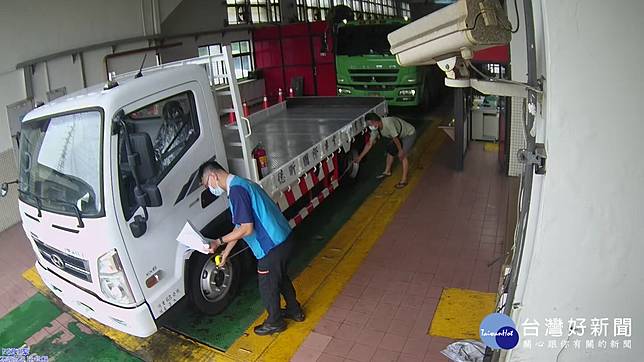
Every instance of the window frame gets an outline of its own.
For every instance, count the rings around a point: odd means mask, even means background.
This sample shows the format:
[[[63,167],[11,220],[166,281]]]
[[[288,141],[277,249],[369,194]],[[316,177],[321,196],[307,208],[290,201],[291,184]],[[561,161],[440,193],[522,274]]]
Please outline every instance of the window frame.
[[[296,0],[297,14],[298,21],[303,22],[315,22],[314,15],[318,10],[320,13],[320,20],[326,20],[326,16],[334,6],[343,5],[349,6],[354,12],[356,20],[382,19],[403,18],[397,14],[399,13],[397,4],[399,3],[394,0],[328,0],[329,7],[321,6],[323,0]]]
[[[243,58],[248,57],[249,65],[249,69],[247,70],[248,74],[255,70],[254,57],[254,50],[252,46],[252,42],[248,39],[246,40],[241,40],[230,43],[231,49],[231,54],[233,59],[233,63],[232,68],[236,71],[234,62],[236,58],[240,58],[240,63],[242,67],[242,76],[244,71],[243,62]],[[248,51],[242,51],[242,43],[248,43]],[[237,53],[233,48],[233,44],[239,44],[239,50]],[[248,79],[248,75],[240,77],[236,80],[243,80]]]
[[[198,46],[198,56],[200,57],[205,56],[209,56],[218,55],[223,53],[223,48],[221,43],[214,43]],[[217,70],[217,75],[224,75],[226,74],[224,65],[222,61],[215,61],[210,63],[213,70]],[[214,85],[223,85],[228,84],[228,80],[226,78],[214,77],[213,82]],[[215,54],[211,53],[211,48],[218,47],[219,53]],[[207,51],[207,55],[201,55],[201,50],[205,50]]]
[[[159,165],[160,170],[161,172],[153,178],[152,183],[158,186],[165,178],[169,172],[171,170],[175,167],[177,163],[194,144],[201,135],[201,127],[197,113],[196,96],[193,90],[189,89],[174,94],[170,96],[159,99],[142,107],[140,107],[126,114],[126,123],[133,125],[137,122],[130,117],[131,114],[144,109],[158,103],[165,103],[168,101],[183,95],[187,95],[188,102],[191,108],[190,116],[194,132],[191,137],[193,137],[177,155],[167,167],[163,168]],[[154,141],[158,133],[152,137],[151,135],[151,140],[154,146]],[[161,124],[164,120],[161,114]]]
[[[248,62],[249,68],[244,70],[243,64],[243,60],[240,60],[242,65],[242,74],[245,70],[249,73],[255,70],[254,57],[254,50],[252,46],[253,45],[249,38],[245,40],[233,41],[228,44],[233,50],[233,44],[239,44],[238,47],[239,51],[232,50],[231,55],[233,59],[233,69],[234,67],[235,58],[242,58],[248,57]],[[201,49],[208,49],[208,56],[217,55],[210,53],[210,48],[218,46],[221,52],[224,45],[220,43],[215,43],[203,45],[198,47],[198,54]],[[227,74],[222,61],[216,61],[218,64],[211,64],[213,70],[216,69],[218,74],[222,75]],[[214,84],[217,85],[228,85],[228,80],[223,78],[216,78]],[[241,51],[242,47],[242,43],[247,43],[248,51]],[[248,79],[248,75],[239,77],[236,80],[243,80]],[[199,56],[205,56],[204,54]]]
[[[405,1],[401,1],[400,3],[399,1],[400,7],[399,6],[400,12],[400,17],[404,18],[406,17],[411,20],[411,16],[410,3]]]
[[[230,26],[250,24],[260,24],[281,23],[281,13],[280,0],[226,0],[226,26]],[[249,19],[245,22],[239,22],[237,19],[237,7],[244,6],[248,8]],[[261,14],[260,9],[265,10],[266,12],[266,20],[261,20]],[[255,19],[254,10],[257,10],[257,19]],[[234,21],[231,21],[231,15],[234,14]],[[234,11],[231,14],[231,9]]]

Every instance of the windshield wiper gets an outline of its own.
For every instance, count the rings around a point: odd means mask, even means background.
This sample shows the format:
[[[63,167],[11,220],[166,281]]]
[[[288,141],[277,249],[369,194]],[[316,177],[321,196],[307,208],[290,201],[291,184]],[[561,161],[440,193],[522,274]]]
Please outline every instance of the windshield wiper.
[[[78,221],[77,227],[84,228],[84,223],[82,219],[82,215],[80,210],[74,203],[61,200],[45,198],[46,201],[65,205],[70,206],[73,208]],[[37,207],[38,213],[38,217],[42,217],[42,202],[43,198],[38,196],[31,192],[24,190],[18,189],[19,193],[21,193],[33,198],[36,200]]]
[[[62,205],[70,206],[73,208],[77,218],[78,222],[77,228],[84,228],[84,223],[82,219],[82,214],[80,210],[76,204],[67,201],[55,199],[46,199],[47,201],[55,203],[58,203]]]
[[[18,192],[21,193],[22,193],[30,197],[33,197],[36,201],[37,208],[38,212],[38,217],[42,217],[42,199],[38,196],[28,191],[23,190],[19,188],[18,187]]]

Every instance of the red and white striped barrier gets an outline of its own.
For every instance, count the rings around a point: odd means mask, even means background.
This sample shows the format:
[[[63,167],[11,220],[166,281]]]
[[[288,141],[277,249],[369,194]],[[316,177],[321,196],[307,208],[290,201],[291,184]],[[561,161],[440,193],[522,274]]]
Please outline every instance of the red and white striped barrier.
[[[307,216],[311,214],[314,209],[321,204],[323,200],[329,196],[339,185],[338,180],[332,180],[331,185],[322,190],[319,195],[312,199],[310,203],[305,207],[300,210],[298,214],[294,216],[290,221],[289,219],[289,224],[292,228],[301,223]]]
[[[316,197],[312,198],[308,205],[301,209],[289,222],[292,227],[296,226],[305,218],[326,198],[339,186],[338,156],[335,153],[333,156],[324,160],[314,168],[310,170],[302,177],[301,177],[287,189],[275,196],[274,200],[278,205],[282,212],[293,205],[317,185],[322,182],[325,186]]]
[[[327,187],[330,185],[331,181],[338,179],[337,164],[337,155],[335,155],[329,159],[326,159],[321,162],[321,166],[310,170],[306,174],[293,184],[286,190],[279,193],[274,200],[279,206],[282,212],[291,206],[304,195],[308,193],[314,186],[321,182],[325,182]]]

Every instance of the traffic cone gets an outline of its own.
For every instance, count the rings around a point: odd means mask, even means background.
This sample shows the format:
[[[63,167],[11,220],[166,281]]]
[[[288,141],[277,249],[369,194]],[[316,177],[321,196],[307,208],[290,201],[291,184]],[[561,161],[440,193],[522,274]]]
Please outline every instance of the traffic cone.
[[[246,101],[243,101],[242,105],[244,117],[248,117],[249,115],[250,114],[248,105]]]
[[[269,107],[268,99],[266,95],[264,95],[263,98],[263,108],[266,109]]]
[[[281,88],[279,88],[278,91],[278,102],[280,103],[284,101],[283,93]]]

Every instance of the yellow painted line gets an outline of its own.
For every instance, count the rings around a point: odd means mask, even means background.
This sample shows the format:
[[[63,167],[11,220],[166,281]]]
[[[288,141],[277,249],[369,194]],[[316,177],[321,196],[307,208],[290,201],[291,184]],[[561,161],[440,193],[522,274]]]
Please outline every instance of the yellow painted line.
[[[494,143],[486,142],[484,145],[484,150],[487,152],[498,152],[499,150],[499,145],[498,143]]]
[[[443,290],[429,330],[429,335],[434,336],[446,337],[456,339],[478,339],[480,323],[488,314],[494,311],[496,300],[496,293],[488,293],[470,290],[454,288],[448,288]]]
[[[328,309],[367,255],[376,241],[380,238],[400,207],[409,196],[422,176],[422,169],[430,165],[433,156],[445,139],[445,135],[434,124],[419,139],[411,159],[409,185],[400,190],[393,188],[398,181],[395,175],[384,180],[327,244],[311,263],[294,281],[298,294],[298,298],[303,304],[307,317],[303,323],[291,323],[286,331],[276,336],[266,337],[255,336],[252,328],[267,318],[265,313],[257,319],[235,343],[224,353],[208,346],[191,340],[171,331],[162,328],[152,336],[145,338],[134,337],[113,329],[93,320],[88,319],[64,306],[43,283],[34,267],[28,270],[22,275],[41,292],[51,297],[60,308],[67,311],[80,321],[99,333],[108,337],[125,350],[145,360],[183,361],[187,359],[201,361],[284,361],[289,360]],[[394,172],[400,172],[399,166]]]
[[[299,323],[290,323],[286,331],[276,336],[268,337],[255,336],[252,328],[267,318],[266,313],[259,317],[227,351],[228,356],[239,361],[287,361],[291,358],[308,335],[331,306],[335,299],[358,268],[375,243],[384,232],[400,207],[412,192],[422,176],[422,169],[430,165],[433,156],[446,137],[436,126],[431,126],[419,140],[411,163],[409,185],[400,191],[394,188],[399,179],[395,175],[386,179],[362,205],[301,274],[294,281],[298,296],[306,312],[306,321]]]

